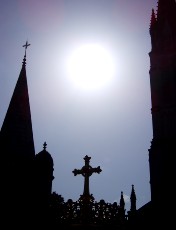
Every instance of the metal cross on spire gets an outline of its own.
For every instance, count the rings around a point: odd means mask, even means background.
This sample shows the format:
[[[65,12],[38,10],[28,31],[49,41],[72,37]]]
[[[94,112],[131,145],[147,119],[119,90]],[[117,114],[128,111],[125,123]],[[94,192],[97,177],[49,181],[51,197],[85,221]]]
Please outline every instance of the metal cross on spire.
[[[22,46],[25,47],[25,54],[23,60],[23,66],[27,65],[26,64],[26,53],[27,47],[31,45],[32,44],[27,43],[29,42],[27,40],[26,43]]]
[[[26,53],[27,47],[31,45],[32,44],[27,43],[29,42],[27,40],[26,43],[22,46],[25,47],[25,55],[26,57]]]
[[[84,190],[83,195],[86,196],[90,196],[89,189],[89,177],[94,173],[98,173],[98,174],[102,171],[99,166],[96,168],[92,168],[89,164],[91,157],[88,157],[87,155],[83,158],[85,161],[85,165],[80,169],[75,169],[72,171],[74,174],[75,177],[76,175],[81,174],[83,177],[84,175]]]

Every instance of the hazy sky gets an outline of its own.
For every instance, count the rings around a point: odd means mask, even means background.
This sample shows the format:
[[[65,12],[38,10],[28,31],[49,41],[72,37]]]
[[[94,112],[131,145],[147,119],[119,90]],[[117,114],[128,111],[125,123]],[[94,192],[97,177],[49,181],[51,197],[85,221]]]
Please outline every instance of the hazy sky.
[[[152,137],[152,126],[150,88],[149,72],[150,66],[149,53],[151,49],[151,45],[149,32],[150,20],[152,8],[156,9],[158,0],[49,0],[0,0],[0,15],[0,125],[2,125],[15,85],[21,69],[24,52],[23,46],[27,39],[31,45],[27,50],[27,75],[36,154],[43,149],[43,143],[47,141],[47,150],[52,155],[54,162],[54,173],[53,190],[63,196],[65,200],[70,198],[76,201],[83,192],[83,177],[79,175],[75,177],[72,172],[75,168],[79,169],[85,164],[83,159],[86,154],[91,157],[90,163],[92,167],[100,166],[103,171],[99,174],[93,174],[90,179],[90,191],[98,202],[101,198],[108,202],[118,201],[122,190],[126,199],[126,209],[129,210],[129,198],[131,191],[131,185],[134,184],[137,197],[137,209],[150,200],[150,193],[148,151]],[[102,88],[95,90],[86,90],[76,87],[67,75],[66,64],[72,51],[82,45],[92,43],[105,47],[112,56],[115,64],[115,76],[109,83]]]

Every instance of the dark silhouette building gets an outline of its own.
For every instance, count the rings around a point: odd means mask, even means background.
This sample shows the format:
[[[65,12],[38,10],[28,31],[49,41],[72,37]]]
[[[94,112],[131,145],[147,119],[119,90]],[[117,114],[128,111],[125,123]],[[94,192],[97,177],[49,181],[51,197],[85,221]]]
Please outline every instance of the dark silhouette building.
[[[151,40],[152,48],[150,54],[149,52],[151,66],[150,67],[150,74],[151,96],[152,108],[151,108],[153,128],[153,137],[149,151],[150,182],[151,188],[151,202],[159,214],[159,219],[166,218],[169,223],[167,214],[171,217],[171,213],[167,211],[174,209],[176,201],[171,200],[171,193],[175,194],[175,186],[173,186],[176,176],[176,167],[173,159],[176,148],[176,74],[176,4],[175,0],[159,0],[158,5],[157,16],[153,9],[152,14],[150,29]]]
[[[78,228],[100,229],[105,226],[110,229],[149,228],[152,226],[168,226],[174,223],[174,216],[172,210],[175,206],[175,198],[172,199],[176,191],[174,184],[176,176],[176,170],[174,158],[174,154],[176,150],[176,4],[175,0],[158,0],[157,14],[153,9],[149,31],[151,36],[151,52],[149,53],[150,65],[151,107],[153,130],[153,137],[149,151],[149,162],[151,197],[151,201],[136,211],[136,196],[133,184],[131,194],[131,208],[126,215],[125,204],[122,191],[119,205],[115,202],[112,204],[107,203],[103,200],[96,202],[92,194],[89,194],[88,183],[88,179],[92,172],[101,172],[100,167],[92,169],[89,164],[90,157],[86,156],[84,159],[88,161],[82,169],[73,171],[75,175],[81,173],[87,178],[85,183],[84,192],[78,201],[74,202],[70,199],[65,203],[63,197],[52,191],[53,172],[54,168],[53,160],[50,154],[46,149],[46,142],[43,146],[43,150],[39,153],[35,154],[29,98],[26,73],[26,50],[29,45],[27,41],[25,45],[25,53],[20,74],[13,93],[0,133],[1,159],[1,223],[7,230],[13,223],[13,228],[23,229],[39,227],[43,227],[49,224],[51,229],[66,227]]]
[[[151,202],[150,202],[142,207],[137,211],[138,217],[138,221],[147,226],[151,226],[155,225],[159,227],[175,225],[174,216],[174,210],[172,213],[176,203],[171,194],[175,194],[175,189],[174,182],[176,178],[176,170],[174,158],[174,153],[176,149],[175,142],[176,144],[176,0],[159,0],[156,14],[153,8],[152,12],[150,28],[149,30],[151,38],[151,52],[149,53],[150,61],[150,71],[151,105],[152,122],[153,132],[153,137],[149,151],[150,189],[151,187]]]
[[[20,74],[15,87],[0,133],[1,159],[1,221],[7,230],[12,225],[25,230],[25,225],[29,227],[30,224],[33,225],[31,220],[35,221],[40,217],[39,213],[44,212],[52,190],[53,170],[53,161],[51,155],[46,150],[46,145],[44,142],[44,148],[40,153],[35,154],[33,135],[28,89],[26,73],[26,50],[29,44],[26,41],[25,49],[25,53]]]
[[[151,64],[150,71],[151,95],[152,106],[151,110],[152,114],[153,130],[153,138],[149,152],[151,194],[152,201],[158,205],[168,193],[172,186],[168,179],[175,178],[176,172],[174,161],[172,161],[172,152],[175,148],[176,138],[176,5],[175,0],[167,0],[163,1],[159,1],[157,16],[152,11],[152,16],[150,29],[152,49],[149,55]]]

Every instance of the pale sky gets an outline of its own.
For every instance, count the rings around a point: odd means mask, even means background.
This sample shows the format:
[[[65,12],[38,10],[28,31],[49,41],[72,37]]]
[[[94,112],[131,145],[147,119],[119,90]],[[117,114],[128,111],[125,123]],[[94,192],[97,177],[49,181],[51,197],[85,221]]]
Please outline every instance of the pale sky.
[[[47,142],[47,150],[54,159],[54,178],[52,190],[63,196],[65,201],[70,198],[76,201],[82,193],[84,180],[82,176],[74,176],[72,172],[75,168],[80,169],[85,164],[83,159],[86,154],[91,157],[90,163],[92,167],[100,166],[103,171],[99,174],[93,174],[90,179],[90,191],[94,196],[96,201],[103,199],[107,202],[118,202],[122,190],[126,199],[126,209],[129,210],[129,198],[131,191],[131,185],[134,184],[137,198],[137,209],[150,200],[150,193],[148,151],[152,137],[152,125],[149,70],[150,66],[149,53],[151,49],[151,44],[149,32],[150,21],[152,8],[157,9],[157,0],[88,0],[29,0],[1,0],[0,15],[0,36],[1,40],[0,49],[0,125],[2,125],[13,91],[21,69],[24,52],[23,46],[27,40],[32,45],[27,48],[27,63],[26,67],[33,128],[34,141],[36,154],[43,149],[43,142]],[[87,44],[97,44],[105,49],[113,60],[115,67],[113,78],[103,86],[97,89],[89,90],[77,87],[68,76],[68,60],[74,51]]]

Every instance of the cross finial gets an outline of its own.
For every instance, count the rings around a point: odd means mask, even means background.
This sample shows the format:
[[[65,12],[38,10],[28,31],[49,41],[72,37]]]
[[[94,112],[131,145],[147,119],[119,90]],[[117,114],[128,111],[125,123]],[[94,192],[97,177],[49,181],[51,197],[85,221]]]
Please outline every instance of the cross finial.
[[[26,53],[27,47],[31,45],[32,44],[27,43],[29,42],[27,40],[26,43],[22,46],[25,47],[25,53],[23,61],[24,66],[26,63]]]
[[[43,150],[46,150],[47,145],[45,141],[43,145]]]
[[[32,44],[27,43],[29,42],[27,40],[26,43],[22,46],[25,47],[25,54],[26,52],[27,47],[31,45]]]
[[[32,44],[27,43],[29,42],[27,40],[26,43],[22,46],[25,47],[25,56],[26,58],[26,53],[27,47],[31,45]]]

